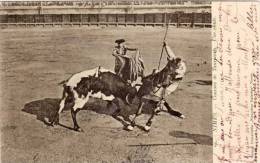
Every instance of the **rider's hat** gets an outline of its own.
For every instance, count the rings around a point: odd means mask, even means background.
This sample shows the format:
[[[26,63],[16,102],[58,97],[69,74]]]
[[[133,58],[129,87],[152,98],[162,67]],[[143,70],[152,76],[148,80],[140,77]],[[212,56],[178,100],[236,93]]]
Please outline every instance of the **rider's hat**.
[[[126,41],[123,39],[119,39],[115,41],[115,43],[120,44]]]

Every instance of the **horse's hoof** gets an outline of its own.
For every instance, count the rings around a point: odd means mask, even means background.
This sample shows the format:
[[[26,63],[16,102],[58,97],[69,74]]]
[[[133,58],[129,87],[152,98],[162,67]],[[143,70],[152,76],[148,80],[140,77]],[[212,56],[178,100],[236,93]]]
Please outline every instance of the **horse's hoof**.
[[[117,118],[118,116],[119,115],[115,113],[115,114],[110,115],[114,118]]]
[[[181,119],[185,119],[186,117],[183,115],[180,116]]]
[[[160,115],[161,110],[160,112],[160,110],[156,111],[155,110],[155,115]]]
[[[75,128],[74,130],[78,132],[84,132],[84,130],[80,128]]]
[[[48,123],[47,126],[52,127],[54,127],[53,123]]]
[[[53,122],[53,125],[58,125],[59,124],[59,120],[57,120]]]
[[[54,127],[54,121],[45,121],[44,119],[44,122],[46,122],[46,125],[52,127]]]
[[[50,122],[50,123],[53,127],[53,125],[58,125],[59,123],[59,116],[57,116],[53,118]]]
[[[133,131],[134,127],[132,125],[128,125],[127,127],[126,125],[126,129],[129,131]]]
[[[148,125],[144,126],[144,130],[147,132],[149,132],[151,128],[151,126],[146,126]]]

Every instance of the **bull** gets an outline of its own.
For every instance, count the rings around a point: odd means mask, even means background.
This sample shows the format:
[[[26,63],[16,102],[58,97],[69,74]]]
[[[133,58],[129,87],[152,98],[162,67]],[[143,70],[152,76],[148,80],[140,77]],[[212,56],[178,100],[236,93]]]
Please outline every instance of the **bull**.
[[[132,86],[125,81],[120,77],[113,72],[103,68],[99,67],[93,69],[84,71],[73,75],[70,78],[63,82],[63,88],[64,86],[63,95],[60,104],[59,110],[56,115],[51,124],[58,124],[59,120],[59,116],[62,111],[67,104],[71,102],[71,113],[75,131],[83,131],[78,125],[76,116],[78,111],[83,108],[88,101],[90,97],[104,100],[108,102],[108,104],[114,103],[117,107],[116,111],[112,114],[115,116],[120,112],[119,99],[120,99],[127,105],[132,104],[133,100],[136,96],[137,92],[136,88]]]

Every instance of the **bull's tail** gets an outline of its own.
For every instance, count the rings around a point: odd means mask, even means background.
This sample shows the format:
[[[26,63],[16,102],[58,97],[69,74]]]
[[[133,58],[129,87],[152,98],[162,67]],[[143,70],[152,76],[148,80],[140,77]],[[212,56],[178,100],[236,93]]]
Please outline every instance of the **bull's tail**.
[[[63,85],[67,83],[68,79],[66,80],[64,80],[58,83],[58,85]]]

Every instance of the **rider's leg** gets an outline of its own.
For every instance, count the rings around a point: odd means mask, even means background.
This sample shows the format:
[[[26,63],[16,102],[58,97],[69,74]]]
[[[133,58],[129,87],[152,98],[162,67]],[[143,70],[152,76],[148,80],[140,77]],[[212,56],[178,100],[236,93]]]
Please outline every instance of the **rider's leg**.
[[[122,71],[125,65],[125,60],[123,58],[119,57],[119,59],[121,63],[120,69],[119,70],[118,75],[122,77]]]

